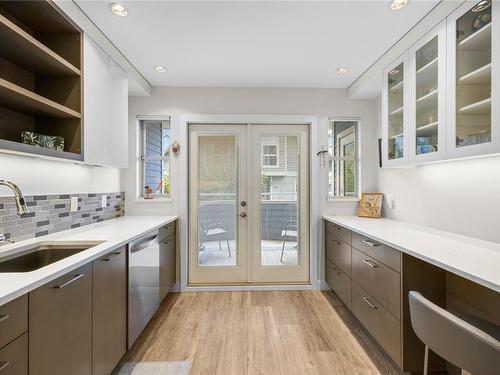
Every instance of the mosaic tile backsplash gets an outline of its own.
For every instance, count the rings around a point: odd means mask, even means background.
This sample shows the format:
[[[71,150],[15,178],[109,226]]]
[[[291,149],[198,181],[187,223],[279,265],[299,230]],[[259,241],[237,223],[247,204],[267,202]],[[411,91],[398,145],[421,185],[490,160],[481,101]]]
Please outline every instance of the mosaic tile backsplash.
[[[48,195],[24,196],[30,213],[21,216],[17,215],[16,205],[13,197],[0,197],[0,233],[4,233],[8,240],[19,241],[74,228],[119,217],[124,214],[124,192],[111,193]],[[70,197],[78,196],[78,211],[70,212]],[[101,208],[103,195],[107,195],[107,207]]]

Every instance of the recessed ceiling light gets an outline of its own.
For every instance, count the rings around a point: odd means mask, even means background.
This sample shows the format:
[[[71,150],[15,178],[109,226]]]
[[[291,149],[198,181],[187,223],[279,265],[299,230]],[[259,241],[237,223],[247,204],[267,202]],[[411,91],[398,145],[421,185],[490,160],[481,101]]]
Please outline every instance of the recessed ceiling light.
[[[339,74],[343,74],[347,72],[348,72],[349,69],[346,67],[339,67],[337,68],[336,69],[336,73]]]
[[[155,71],[161,73],[165,73],[167,71],[166,67],[159,65],[155,65],[154,67]]]
[[[113,14],[118,15],[116,16],[124,17],[128,15],[128,11],[126,7],[124,5],[117,3],[111,3],[110,5],[109,3],[109,8]]]
[[[477,5],[472,8],[472,12],[480,12],[486,9],[491,6],[491,0],[481,0]]]
[[[409,0],[392,0],[390,4],[390,9],[396,11],[394,10],[399,10],[403,8],[407,5],[408,1]]]
[[[394,75],[399,73],[401,71],[398,69],[394,69],[388,73],[390,74],[388,75]]]

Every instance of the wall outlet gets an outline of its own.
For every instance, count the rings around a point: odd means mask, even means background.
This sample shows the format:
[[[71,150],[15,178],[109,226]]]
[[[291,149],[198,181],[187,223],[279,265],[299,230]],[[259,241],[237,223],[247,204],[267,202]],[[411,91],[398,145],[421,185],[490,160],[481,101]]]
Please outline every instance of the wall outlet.
[[[78,198],[76,195],[75,197],[71,197],[70,202],[70,212],[74,212],[78,211]]]
[[[102,195],[102,196],[101,200],[102,198],[101,206],[102,208],[106,208],[107,206],[107,195]]]
[[[392,193],[388,193],[390,194],[386,194],[386,202],[389,209],[394,210],[396,207],[396,199],[394,194]]]

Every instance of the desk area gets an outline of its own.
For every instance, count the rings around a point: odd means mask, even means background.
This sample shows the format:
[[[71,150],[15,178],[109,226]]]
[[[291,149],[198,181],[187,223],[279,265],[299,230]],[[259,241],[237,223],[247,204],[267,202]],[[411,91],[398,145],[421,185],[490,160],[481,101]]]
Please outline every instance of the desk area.
[[[370,219],[351,216],[325,216],[324,238],[325,250],[325,279],[338,296],[398,366],[405,372],[422,372],[424,346],[413,332],[409,316],[408,295],[409,290],[418,291],[439,306],[480,318],[496,325],[500,325],[500,244],[485,241],[390,219]],[[448,371],[453,374],[456,370],[439,357],[431,355],[429,362],[429,371]]]

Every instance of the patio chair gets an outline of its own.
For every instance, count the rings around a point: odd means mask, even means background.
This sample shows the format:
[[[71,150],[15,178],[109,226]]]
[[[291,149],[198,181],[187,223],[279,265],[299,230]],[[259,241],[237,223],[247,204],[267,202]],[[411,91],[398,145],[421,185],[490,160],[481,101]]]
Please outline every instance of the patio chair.
[[[219,246],[219,250],[222,251],[221,241],[224,241],[219,237],[223,236],[224,237],[227,245],[228,253],[229,257],[231,257],[231,250],[229,242],[227,236],[224,236],[228,231],[224,228],[224,224],[220,222],[212,220],[210,217],[200,221],[200,228],[202,235],[202,239],[199,244],[199,252],[204,250],[203,243],[210,241],[214,237],[219,239],[217,239]]]
[[[295,220],[289,220],[286,225],[284,229],[281,231],[282,245],[280,260],[280,262],[283,262],[283,259],[285,247],[286,242],[293,242],[291,241],[297,242],[298,238],[298,234],[297,221]]]

